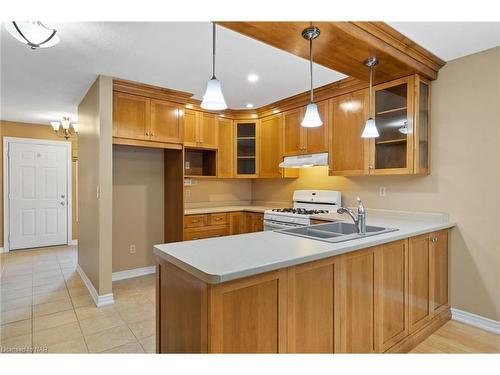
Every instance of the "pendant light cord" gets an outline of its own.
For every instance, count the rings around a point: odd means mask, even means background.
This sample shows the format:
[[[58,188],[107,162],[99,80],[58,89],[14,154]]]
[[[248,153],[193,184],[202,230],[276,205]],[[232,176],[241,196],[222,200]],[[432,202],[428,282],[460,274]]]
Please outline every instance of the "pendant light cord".
[[[369,116],[371,119],[372,115],[372,72],[373,66],[369,66]]]
[[[213,26],[212,30],[213,42],[213,52],[212,71],[212,79],[214,79],[216,78],[215,73],[215,63],[216,45],[216,27],[215,22],[212,22],[212,26]]]
[[[313,73],[312,54],[312,38],[310,38],[309,41],[309,51],[310,69],[310,102],[313,103]]]

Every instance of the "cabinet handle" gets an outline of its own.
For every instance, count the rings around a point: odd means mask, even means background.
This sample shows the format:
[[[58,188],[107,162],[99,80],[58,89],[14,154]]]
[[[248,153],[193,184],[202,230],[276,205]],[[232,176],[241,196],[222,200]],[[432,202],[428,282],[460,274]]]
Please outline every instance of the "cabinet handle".
[[[155,133],[151,133],[151,136],[155,136]]]
[[[438,242],[438,238],[436,237],[432,237],[431,241],[434,243],[437,243]]]
[[[373,169],[373,165],[370,164],[369,167],[369,169]]]
[[[192,220],[192,223],[197,223],[201,221],[198,219],[196,220]]]
[[[144,134],[147,136],[149,136],[149,133],[147,132]]]

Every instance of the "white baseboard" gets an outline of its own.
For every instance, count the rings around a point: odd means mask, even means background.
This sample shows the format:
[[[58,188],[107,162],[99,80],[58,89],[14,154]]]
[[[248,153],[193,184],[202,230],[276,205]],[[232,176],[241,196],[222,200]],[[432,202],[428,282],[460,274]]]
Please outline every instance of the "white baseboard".
[[[112,273],[112,281],[116,281],[142,276],[156,273],[156,266],[150,266],[146,267],[138,268],[122,271]]]
[[[500,335],[500,321],[498,321],[484,317],[464,311],[453,308],[451,310],[452,319],[487,331],[498,334]]]
[[[70,241],[69,245],[78,245],[78,240],[74,239]]]
[[[82,279],[88,290],[97,307],[101,307],[107,305],[113,304],[114,302],[113,293],[103,295],[99,295],[96,290],[92,283],[78,263],[76,270]]]
[[[5,252],[6,253],[7,252],[4,247],[0,247],[0,253],[4,253]]]

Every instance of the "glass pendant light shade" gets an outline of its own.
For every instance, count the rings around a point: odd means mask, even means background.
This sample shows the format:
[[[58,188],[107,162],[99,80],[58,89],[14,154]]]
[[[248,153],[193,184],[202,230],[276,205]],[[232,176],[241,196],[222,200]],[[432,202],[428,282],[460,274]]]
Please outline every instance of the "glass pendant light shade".
[[[58,131],[58,130],[60,126],[60,122],[56,121],[54,121],[50,122],[50,123],[54,131]]]
[[[73,123],[72,126],[73,130],[74,128],[75,133],[78,133],[79,127],[78,123]]]
[[[374,119],[370,118],[366,121],[365,126],[363,132],[361,136],[363,138],[374,138],[379,137],[379,133]]]
[[[29,46],[33,49],[51,47],[57,44],[60,40],[55,29],[51,29],[42,24],[40,21],[14,21],[12,22],[7,22],[5,25],[6,30],[15,38],[19,41]]]
[[[208,81],[207,86],[201,105],[202,109],[213,110],[223,110],[227,108],[227,107],[222,91],[221,85],[219,81],[214,77]]]
[[[323,125],[323,123],[320,117],[317,105],[314,103],[309,103],[306,108],[306,112],[301,124],[302,127],[307,127],[311,128],[314,127],[319,127]]]
[[[70,126],[70,119],[68,118],[63,118],[63,120],[61,122],[63,129],[68,130],[69,130]]]

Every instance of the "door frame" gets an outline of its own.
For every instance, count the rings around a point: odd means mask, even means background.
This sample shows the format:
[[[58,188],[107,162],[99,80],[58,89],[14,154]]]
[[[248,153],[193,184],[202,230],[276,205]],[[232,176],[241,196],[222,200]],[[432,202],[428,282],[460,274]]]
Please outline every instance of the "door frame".
[[[4,246],[3,252],[10,252],[10,217],[9,190],[10,182],[9,159],[9,147],[11,143],[37,144],[40,145],[65,146],[67,154],[67,203],[66,207],[67,211],[67,225],[66,244],[70,245],[72,242],[72,162],[72,145],[71,141],[48,140],[31,138],[9,137],[3,137],[3,212],[4,224],[3,228]]]

